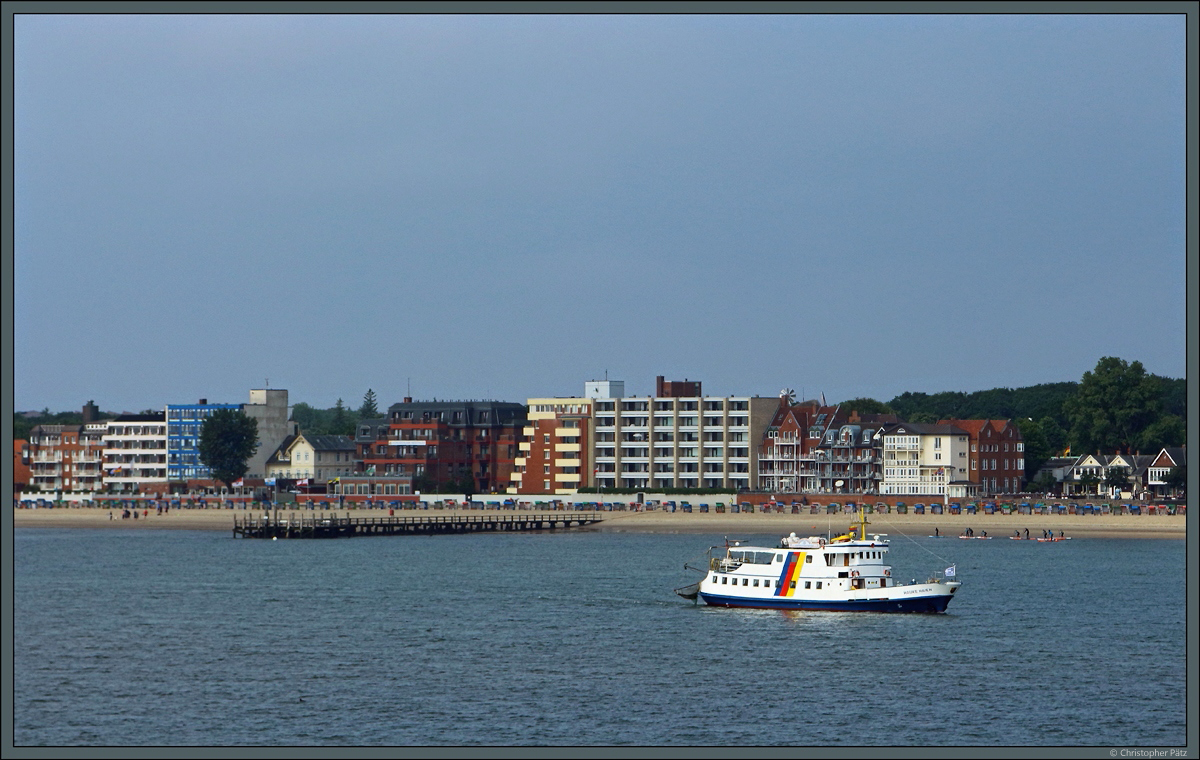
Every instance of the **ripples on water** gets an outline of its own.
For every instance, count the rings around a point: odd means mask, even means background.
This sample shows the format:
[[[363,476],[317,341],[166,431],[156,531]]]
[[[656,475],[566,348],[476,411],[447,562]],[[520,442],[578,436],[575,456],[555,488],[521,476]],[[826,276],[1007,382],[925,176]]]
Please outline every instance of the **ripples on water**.
[[[1086,538],[1052,545],[1003,541],[893,540],[891,558],[896,578],[918,577],[955,561],[964,586],[944,616],[711,609],[679,599],[670,590],[692,579],[681,569],[719,536],[595,533],[360,538],[342,541],[250,541],[211,532],[23,529],[15,531],[15,744],[28,745],[1179,745],[1184,744],[1185,542]]]

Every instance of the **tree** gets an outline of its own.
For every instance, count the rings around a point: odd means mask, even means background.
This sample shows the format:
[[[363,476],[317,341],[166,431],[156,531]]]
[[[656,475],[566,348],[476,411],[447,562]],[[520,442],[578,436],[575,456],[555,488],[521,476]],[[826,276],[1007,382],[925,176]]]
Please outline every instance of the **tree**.
[[[1186,465],[1177,465],[1170,470],[1163,480],[1165,484],[1177,492],[1182,492],[1186,490],[1187,481],[1186,470]]]
[[[1153,451],[1165,447],[1182,446],[1186,441],[1186,428],[1183,420],[1178,416],[1171,414],[1163,414],[1146,427],[1139,437],[1139,447],[1141,451]]]
[[[1128,490],[1130,486],[1130,480],[1126,468],[1122,467],[1111,467],[1106,472],[1104,482],[1105,486],[1112,491],[1121,491]]]
[[[1015,423],[1021,434],[1024,443],[1025,463],[1025,479],[1030,479],[1053,454],[1039,423],[1029,418],[1017,418]]]
[[[359,419],[369,419],[379,417],[379,413],[376,400],[376,395],[370,387],[364,396],[362,405],[359,410]]]
[[[840,405],[844,411],[855,411],[861,414],[895,414],[893,408],[886,404],[877,400],[870,398],[857,398],[851,400],[842,402]]]
[[[258,421],[239,410],[229,409],[218,409],[202,425],[200,434],[199,451],[201,462],[211,470],[213,477],[231,488],[233,482],[243,477],[248,469],[247,462],[254,454],[258,445]]]
[[[353,418],[350,412],[345,408],[343,400],[339,398],[336,403],[333,412],[333,416],[330,427],[330,433],[340,435],[348,435],[353,436],[357,420]]]
[[[1027,487],[1030,492],[1041,493],[1052,492],[1056,489],[1058,482],[1050,470],[1043,470],[1038,474],[1036,478],[1028,483]]]
[[[1160,383],[1156,377],[1146,373],[1139,361],[1128,363],[1116,357],[1102,357],[1093,371],[1085,372],[1076,395],[1064,402],[1064,411],[1070,424],[1071,443],[1082,452],[1132,450],[1140,445],[1141,433],[1159,417],[1162,407]]]
[[[1084,494],[1088,494],[1092,492],[1095,487],[1100,484],[1100,479],[1096,476],[1089,473],[1082,475],[1077,482],[1078,485]]]

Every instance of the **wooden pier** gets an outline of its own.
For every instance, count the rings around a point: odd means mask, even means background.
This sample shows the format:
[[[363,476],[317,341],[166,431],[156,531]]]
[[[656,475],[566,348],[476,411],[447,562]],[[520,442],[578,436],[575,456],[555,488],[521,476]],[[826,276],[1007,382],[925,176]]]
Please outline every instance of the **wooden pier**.
[[[591,525],[604,520],[598,512],[564,512],[541,514],[506,514],[500,513],[404,516],[355,517],[326,513],[309,514],[290,512],[285,515],[250,514],[243,516],[234,515],[233,536],[245,538],[335,538],[378,535],[426,535],[501,532],[523,532],[566,529]]]

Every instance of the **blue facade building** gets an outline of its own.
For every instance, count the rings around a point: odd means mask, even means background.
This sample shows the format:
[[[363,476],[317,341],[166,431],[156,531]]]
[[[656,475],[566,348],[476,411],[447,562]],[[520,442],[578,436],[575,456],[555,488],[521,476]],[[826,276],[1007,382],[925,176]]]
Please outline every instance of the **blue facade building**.
[[[242,404],[209,404],[204,398],[198,404],[167,405],[165,410],[167,427],[167,478],[172,481],[185,481],[191,479],[211,479],[211,471],[200,462],[199,447],[200,430],[205,420],[214,412],[221,409],[241,410]]]

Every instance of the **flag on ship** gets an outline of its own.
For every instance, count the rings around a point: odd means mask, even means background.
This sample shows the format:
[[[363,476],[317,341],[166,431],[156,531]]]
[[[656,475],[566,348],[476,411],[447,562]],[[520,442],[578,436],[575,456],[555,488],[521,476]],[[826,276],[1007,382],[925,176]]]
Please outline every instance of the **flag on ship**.
[[[949,566],[944,572],[944,576],[947,578],[951,578],[955,577],[956,565]]]

